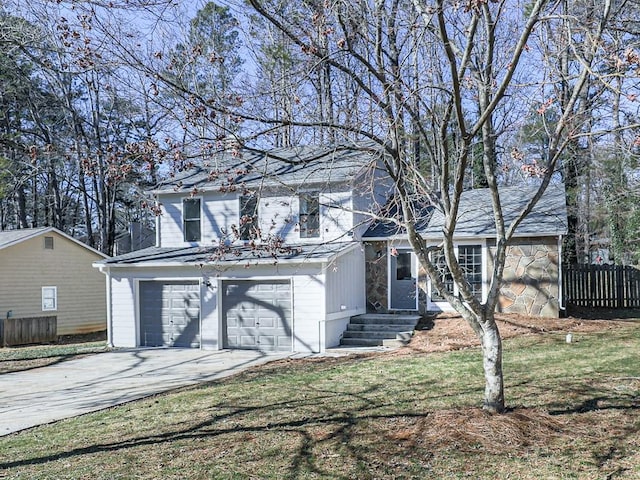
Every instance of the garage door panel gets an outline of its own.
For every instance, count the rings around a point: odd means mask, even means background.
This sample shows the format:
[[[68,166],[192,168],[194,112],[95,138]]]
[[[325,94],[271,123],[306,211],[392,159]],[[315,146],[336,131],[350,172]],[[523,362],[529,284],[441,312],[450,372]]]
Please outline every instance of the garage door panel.
[[[148,346],[198,347],[200,343],[200,311],[199,284],[195,282],[170,282],[146,281],[140,283],[141,339],[141,345]]]
[[[292,344],[291,337],[292,333],[291,296],[291,287],[289,282],[281,280],[273,281],[223,281],[223,319],[225,323],[225,346],[232,348],[248,348],[269,351],[290,351]]]

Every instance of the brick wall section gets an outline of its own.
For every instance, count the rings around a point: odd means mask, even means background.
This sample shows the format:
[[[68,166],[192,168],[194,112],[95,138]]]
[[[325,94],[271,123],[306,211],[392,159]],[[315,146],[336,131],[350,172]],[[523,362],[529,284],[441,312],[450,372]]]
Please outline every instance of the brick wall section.
[[[558,246],[556,238],[535,239],[518,239],[518,244],[508,247],[500,299],[499,300],[498,310],[507,313],[517,313],[535,316],[559,317],[559,268],[558,264],[559,256]]]

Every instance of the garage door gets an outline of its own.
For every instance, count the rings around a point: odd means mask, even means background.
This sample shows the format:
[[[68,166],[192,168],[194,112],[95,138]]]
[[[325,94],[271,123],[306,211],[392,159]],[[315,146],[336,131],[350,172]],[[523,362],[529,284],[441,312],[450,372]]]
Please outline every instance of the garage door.
[[[200,347],[200,290],[198,282],[166,282],[146,281],[140,283],[141,327],[141,346]]]
[[[222,283],[223,291],[222,302],[226,348],[253,349],[265,351],[292,351],[291,286],[289,281],[226,281]]]

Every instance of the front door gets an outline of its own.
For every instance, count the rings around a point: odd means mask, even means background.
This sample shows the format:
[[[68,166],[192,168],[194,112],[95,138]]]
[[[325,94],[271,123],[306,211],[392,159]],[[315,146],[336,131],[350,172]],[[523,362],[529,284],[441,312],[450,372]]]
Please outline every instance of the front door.
[[[405,249],[403,250],[399,249],[394,251],[390,256],[390,303],[389,307],[393,310],[417,310],[417,272],[415,258],[411,250]]]

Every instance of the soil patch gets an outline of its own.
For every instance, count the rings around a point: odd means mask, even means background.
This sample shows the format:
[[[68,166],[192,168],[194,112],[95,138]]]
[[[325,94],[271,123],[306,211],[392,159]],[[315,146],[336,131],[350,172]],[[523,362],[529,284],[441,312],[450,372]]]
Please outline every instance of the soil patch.
[[[418,326],[414,335],[409,345],[396,351],[401,354],[439,352],[479,346],[480,343],[475,333],[468,324],[460,315],[443,313],[433,317],[425,318]],[[583,318],[555,318],[535,317],[513,314],[500,314],[496,316],[499,330],[503,339],[524,335],[535,335],[556,332],[579,333],[594,332],[618,328],[628,324],[628,320],[594,320]]]

